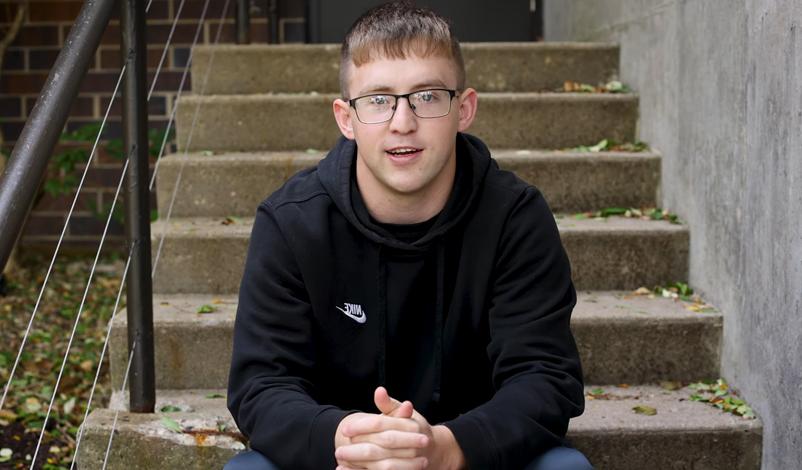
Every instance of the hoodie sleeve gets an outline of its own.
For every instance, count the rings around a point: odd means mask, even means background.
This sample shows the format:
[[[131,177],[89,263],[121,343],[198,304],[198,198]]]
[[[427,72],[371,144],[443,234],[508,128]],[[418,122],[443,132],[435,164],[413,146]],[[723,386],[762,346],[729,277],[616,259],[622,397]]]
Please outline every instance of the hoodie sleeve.
[[[576,294],[571,278],[569,262],[561,242],[554,218],[542,195],[534,188],[529,187],[509,215],[498,249],[490,296],[489,318],[490,340],[487,350],[492,365],[493,385],[496,391],[492,399],[444,424],[452,431],[464,454],[470,469],[521,469],[548,448],[561,444],[567,430],[569,419],[582,413],[584,405],[582,374],[578,352],[569,325],[571,313],[576,301]]]
[[[228,387],[228,407],[239,428],[250,440],[250,446],[265,455],[281,468],[315,469],[334,468],[336,464],[334,453],[334,434],[339,423],[348,412],[314,401],[314,386],[311,380],[315,361],[313,338],[312,310],[295,258],[281,232],[272,207],[264,202],[258,209],[252,232],[241,286],[234,330],[233,354]]]

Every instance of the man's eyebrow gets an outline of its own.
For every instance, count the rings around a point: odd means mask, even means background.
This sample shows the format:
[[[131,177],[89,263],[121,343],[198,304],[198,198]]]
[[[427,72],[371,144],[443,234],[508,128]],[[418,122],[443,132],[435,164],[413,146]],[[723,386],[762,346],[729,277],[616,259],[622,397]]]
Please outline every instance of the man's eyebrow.
[[[439,80],[435,79],[418,83],[409,88],[410,90],[414,90],[426,88],[448,88],[446,84]],[[390,92],[394,90],[391,86],[377,84],[368,86],[361,91],[357,96],[380,92]]]

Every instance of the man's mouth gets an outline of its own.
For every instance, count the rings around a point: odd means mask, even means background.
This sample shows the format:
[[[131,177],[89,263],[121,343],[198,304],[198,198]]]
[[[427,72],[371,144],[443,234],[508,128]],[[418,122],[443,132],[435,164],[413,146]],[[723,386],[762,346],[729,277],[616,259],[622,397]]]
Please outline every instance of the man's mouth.
[[[394,147],[396,148],[389,149],[384,152],[395,158],[409,158],[418,155],[423,149],[412,147]]]

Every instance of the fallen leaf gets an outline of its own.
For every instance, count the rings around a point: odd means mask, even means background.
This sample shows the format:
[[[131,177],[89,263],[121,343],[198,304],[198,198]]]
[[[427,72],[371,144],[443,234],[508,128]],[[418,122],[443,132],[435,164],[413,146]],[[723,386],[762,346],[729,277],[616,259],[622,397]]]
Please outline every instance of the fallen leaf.
[[[180,424],[174,420],[166,416],[161,416],[161,424],[166,428],[171,431],[178,433],[182,433],[183,429]]]
[[[216,307],[212,305],[207,304],[203,304],[197,311],[197,313],[202,314],[212,313],[216,311]]]
[[[13,456],[13,452],[12,449],[8,448],[4,448],[0,449],[0,462],[6,462],[10,461],[12,456]]]
[[[673,381],[663,381],[659,383],[661,384],[660,385],[664,390],[674,391],[678,390],[682,388],[682,384],[681,382]]]
[[[220,398],[224,398],[224,395],[223,395],[219,393],[210,393],[205,396],[205,398],[210,399]]]
[[[656,415],[657,414],[657,410],[655,408],[644,405],[638,405],[632,408],[635,413],[650,416]]]
[[[182,410],[178,407],[173,405],[166,405],[162,407],[161,406],[160,411],[163,412],[167,413],[172,412],[179,412]]]

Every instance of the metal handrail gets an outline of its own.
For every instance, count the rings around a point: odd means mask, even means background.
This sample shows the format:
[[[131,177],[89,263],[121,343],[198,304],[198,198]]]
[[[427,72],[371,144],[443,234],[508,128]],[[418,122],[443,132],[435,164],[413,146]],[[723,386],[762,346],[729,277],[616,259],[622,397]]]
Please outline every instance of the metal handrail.
[[[127,286],[127,303],[129,350],[135,350],[130,383],[130,411],[152,413],[155,405],[155,377],[153,335],[148,163],[146,77],[145,3],[139,0],[123,0],[121,15],[122,46],[121,50],[125,65],[123,96],[124,151],[130,158],[126,184],[126,234],[131,253],[130,274]],[[69,115],[70,109],[116,6],[118,0],[86,0],[71,29],[20,136],[15,145],[0,183],[0,267],[5,265],[25,223],[55,147]]]

